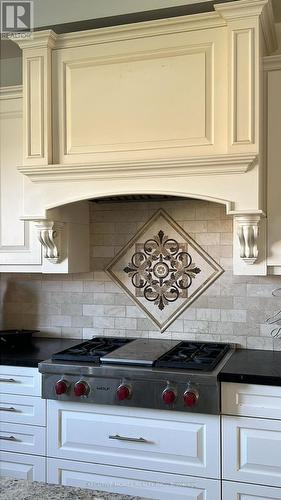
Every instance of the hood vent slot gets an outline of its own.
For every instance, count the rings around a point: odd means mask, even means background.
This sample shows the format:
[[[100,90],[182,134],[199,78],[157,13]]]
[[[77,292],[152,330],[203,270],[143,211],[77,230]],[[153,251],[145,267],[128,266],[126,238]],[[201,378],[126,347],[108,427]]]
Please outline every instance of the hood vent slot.
[[[144,201],[149,202],[157,202],[168,201],[179,200],[182,199],[176,196],[162,195],[156,195],[143,194],[139,195],[127,195],[104,197],[97,199],[92,199],[89,201],[99,204],[115,203],[142,202]]]

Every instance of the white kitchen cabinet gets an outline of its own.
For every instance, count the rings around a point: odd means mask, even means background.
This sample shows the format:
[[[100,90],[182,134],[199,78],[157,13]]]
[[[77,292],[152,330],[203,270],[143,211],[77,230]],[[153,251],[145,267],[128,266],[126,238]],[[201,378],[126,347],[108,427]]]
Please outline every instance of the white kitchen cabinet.
[[[224,479],[228,479],[234,481],[246,482],[271,486],[281,487],[281,461],[280,457],[281,441],[281,422],[276,420],[248,418],[244,417],[233,417],[223,416],[222,423],[223,445],[222,444],[223,455],[222,459],[223,465],[222,474]]]
[[[273,487],[268,487],[256,485],[226,481],[223,481],[222,488],[222,496],[223,500],[281,500],[281,489]]]
[[[280,224],[281,208],[280,187],[281,179],[280,168],[281,146],[281,124],[280,120],[281,112],[281,55],[266,57],[264,60],[266,96],[267,122],[267,174],[268,178],[267,185],[267,208],[268,230],[268,256],[267,261],[268,269],[271,274],[281,274],[281,241]]]
[[[27,424],[31,425],[46,426],[46,401],[38,397],[22,396],[15,394],[0,393],[0,416],[2,420],[6,422]]]
[[[45,481],[46,455],[46,401],[41,399],[41,375],[36,368],[0,365],[0,441],[1,459],[0,467],[1,475],[5,475],[22,479]]]
[[[96,490],[108,491],[128,495],[138,496],[160,500],[171,500],[171,498],[178,500],[221,500],[220,481],[208,479],[191,477],[184,475],[175,474],[171,475],[147,470],[101,465],[93,463],[88,463],[49,458],[47,461],[47,482]]]
[[[221,383],[222,403],[222,414],[227,415],[232,415],[253,417],[275,419],[281,420],[281,388],[277,386],[271,386],[251,384],[235,383]]]
[[[23,208],[24,177],[17,171],[17,166],[21,164],[22,158],[22,122],[23,120],[22,89],[19,85],[15,87],[0,88],[0,176],[1,180],[0,185],[0,197],[1,201],[0,218],[0,272],[12,272],[17,269],[17,272],[26,272],[39,270],[42,262],[41,246],[37,237],[37,232],[34,223],[25,222],[20,220]]]
[[[1,421],[0,424],[0,449],[4,451],[45,456],[46,450],[45,451],[46,445],[45,439],[46,435],[46,431],[44,427],[8,423]]]
[[[4,452],[0,451],[0,476],[5,476],[14,478],[19,479],[23,479],[33,481],[37,481],[46,482],[46,460],[44,457],[32,455],[27,455],[18,453],[14,453]]]
[[[37,214],[32,221],[27,213],[22,220],[24,209],[24,186],[26,181],[18,170],[18,166],[22,163],[22,158],[23,99],[22,86],[0,88],[0,198],[1,202],[0,213],[0,272],[25,272],[30,273],[37,272],[52,273],[83,272],[89,270],[89,223],[88,204],[84,202],[76,203],[60,209],[49,208],[43,218]],[[28,200],[34,207],[39,193],[33,199]]]
[[[42,377],[37,368],[25,367],[2,365],[0,365],[0,394],[16,394],[28,396],[41,396]]]
[[[219,448],[219,416],[215,415],[189,414],[165,411],[151,410],[144,410],[105,406],[54,401],[48,401],[48,456],[52,457],[126,467],[132,467],[176,474],[184,474],[209,478],[219,478],[220,469]]]
[[[281,499],[281,457],[280,453],[281,437],[281,387],[249,384],[231,383],[222,383],[222,458],[223,500],[252,500],[261,499],[266,500]]]

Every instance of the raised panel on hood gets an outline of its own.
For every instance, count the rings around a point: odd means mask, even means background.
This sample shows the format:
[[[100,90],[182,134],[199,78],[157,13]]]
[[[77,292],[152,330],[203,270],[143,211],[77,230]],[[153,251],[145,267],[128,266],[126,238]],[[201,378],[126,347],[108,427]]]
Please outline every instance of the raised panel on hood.
[[[169,54],[164,50],[159,52],[151,52],[131,58],[127,56],[105,60],[95,60],[66,64],[65,82],[66,96],[66,150],[68,154],[97,152],[127,149],[129,144],[132,149],[151,147],[210,144],[212,139],[211,126],[212,108],[211,91],[212,87],[211,74],[211,46],[185,49],[178,49]],[[187,67],[192,68],[192,72],[185,71]]]
[[[53,59],[53,70],[58,78],[57,111],[55,111],[54,122],[59,129],[59,139],[55,146],[55,155],[56,161],[63,163],[103,159],[106,155],[116,159],[123,153],[137,156],[150,155],[149,151],[156,151],[171,155],[183,153],[193,155],[203,147],[206,154],[219,150],[225,141],[226,131],[226,116],[223,110],[226,104],[226,69],[221,63],[225,55],[225,47],[223,43],[224,33],[215,30],[211,33],[201,30],[193,33],[172,34],[155,37],[104,44],[67,49],[55,52]],[[220,78],[222,85],[214,87],[214,80]]]

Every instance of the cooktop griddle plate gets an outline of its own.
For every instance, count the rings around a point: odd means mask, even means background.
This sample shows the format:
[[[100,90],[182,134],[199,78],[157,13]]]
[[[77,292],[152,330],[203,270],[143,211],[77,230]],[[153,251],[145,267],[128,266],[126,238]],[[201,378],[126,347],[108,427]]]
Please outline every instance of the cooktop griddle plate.
[[[164,339],[137,339],[127,344],[100,358],[101,363],[105,364],[106,363],[115,364],[130,365],[153,366],[156,360],[177,346],[181,342]]]

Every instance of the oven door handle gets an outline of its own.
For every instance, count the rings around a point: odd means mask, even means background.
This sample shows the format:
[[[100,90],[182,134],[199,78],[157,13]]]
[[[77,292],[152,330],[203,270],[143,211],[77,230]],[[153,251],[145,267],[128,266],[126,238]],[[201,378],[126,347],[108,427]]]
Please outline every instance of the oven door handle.
[[[7,383],[16,383],[16,380],[12,378],[0,378],[0,382]]]
[[[150,444],[154,444],[154,442],[152,441],[150,441],[142,437],[138,438],[122,436],[117,434],[115,435],[108,435],[109,439],[111,439],[123,441],[133,442]]]

